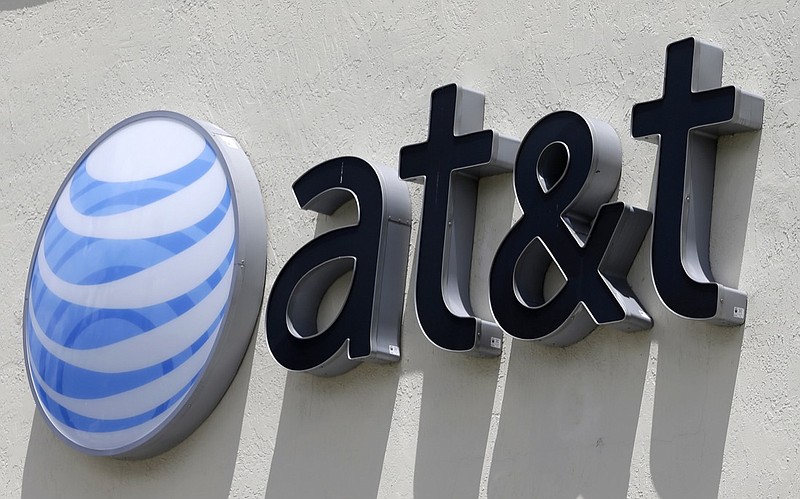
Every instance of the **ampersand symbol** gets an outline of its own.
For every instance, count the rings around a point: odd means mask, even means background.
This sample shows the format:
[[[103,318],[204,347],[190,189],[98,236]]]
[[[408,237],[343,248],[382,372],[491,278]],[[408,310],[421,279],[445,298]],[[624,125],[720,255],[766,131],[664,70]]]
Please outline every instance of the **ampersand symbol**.
[[[652,327],[652,320],[637,300],[627,280],[627,274],[652,220],[650,212],[620,202],[608,203],[618,184],[621,171],[621,149],[618,136],[610,125],[565,110],[545,116],[530,129],[521,144],[514,170],[514,189],[523,214],[506,236],[495,255],[490,274],[490,300],[493,313],[499,325],[515,338],[540,341],[559,346],[571,344],[583,338],[599,325],[614,324],[621,329],[631,331]],[[545,300],[545,277],[551,264],[556,265],[566,282],[554,296]]]

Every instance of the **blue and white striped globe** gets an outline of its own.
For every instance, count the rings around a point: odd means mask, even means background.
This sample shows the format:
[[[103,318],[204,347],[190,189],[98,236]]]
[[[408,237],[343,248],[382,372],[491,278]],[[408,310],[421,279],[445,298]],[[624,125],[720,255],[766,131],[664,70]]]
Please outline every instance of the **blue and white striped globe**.
[[[28,373],[38,405],[55,430],[72,443],[91,452],[112,454],[151,437],[184,403],[205,370],[228,314],[236,265],[237,220],[229,177],[208,137],[186,122],[161,115],[121,125],[93,146],[67,178],[45,221],[32,263],[26,298],[25,337]]]

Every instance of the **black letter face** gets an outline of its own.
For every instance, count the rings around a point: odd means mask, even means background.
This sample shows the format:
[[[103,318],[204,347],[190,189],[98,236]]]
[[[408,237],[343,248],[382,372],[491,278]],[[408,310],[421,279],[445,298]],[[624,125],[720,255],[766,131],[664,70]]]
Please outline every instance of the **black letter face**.
[[[500,355],[502,342],[502,332],[495,324],[474,317],[469,296],[469,283],[479,177],[510,172],[519,142],[483,128],[484,95],[452,84],[432,91],[429,136],[427,142],[403,147],[400,153],[399,176],[406,180],[424,180],[425,187],[416,262],[415,308],[422,330],[431,342],[443,349],[480,355]]]
[[[395,361],[400,357],[400,333],[410,234],[410,204],[407,187],[392,170],[375,168],[363,160],[353,157],[342,157],[321,163],[304,174],[292,186],[302,208],[330,214],[354,197],[358,206],[359,220],[357,224],[329,231],[312,240],[291,257],[279,274],[272,288],[265,313],[268,345],[275,359],[287,369],[327,376],[342,374],[364,360]],[[353,274],[347,298],[334,322],[325,330],[317,331],[317,314],[324,295],[332,283],[352,269]]]
[[[635,105],[632,114],[632,136],[658,143],[656,200],[652,244],[652,271],[657,292],[668,308],[686,318],[709,320],[720,325],[741,325],[745,319],[747,298],[745,293],[716,283],[710,270],[709,240],[717,140],[721,135],[760,129],[763,116],[764,100],[732,86],[721,87],[723,50],[690,37],[668,45],[663,95],[660,99]]]
[[[619,181],[621,169],[621,150],[618,137],[607,123],[587,119],[573,112],[561,111],[546,116],[533,126],[522,141],[514,171],[514,186],[523,214],[501,243],[493,261],[490,279],[490,300],[493,313],[499,325],[515,338],[540,341],[559,346],[569,345],[583,338],[599,325],[614,324],[621,329],[632,331],[650,328],[653,322],[636,299],[627,281],[627,274],[651,222],[651,213],[619,202],[607,204]],[[545,276],[552,261],[567,280],[563,287],[549,300],[544,298]]]

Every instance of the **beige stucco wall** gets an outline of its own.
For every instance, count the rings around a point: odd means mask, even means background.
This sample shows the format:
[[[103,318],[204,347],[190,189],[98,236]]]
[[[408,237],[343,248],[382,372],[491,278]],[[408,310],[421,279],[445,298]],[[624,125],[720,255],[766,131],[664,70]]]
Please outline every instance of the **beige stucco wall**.
[[[794,497],[800,493],[800,356],[798,234],[800,120],[800,6],[797,1],[655,2],[569,2],[367,1],[145,0],[137,1],[1,0],[0,11],[0,298],[0,497],[220,497],[619,498]],[[297,209],[289,185],[317,162],[349,153],[396,169],[399,147],[426,138],[430,90],[454,81],[487,93],[486,126],[520,138],[534,122],[553,110],[570,109],[610,122],[620,134],[625,159],[618,198],[641,207],[652,206],[655,147],[629,138],[631,105],[660,96],[665,45],[691,34],[718,44],[727,50],[723,81],[765,96],[764,131],[725,138],[720,142],[712,242],[713,267],[720,281],[749,291],[748,323],[741,328],[721,328],[679,319],[659,302],[649,275],[648,238],[631,271],[630,281],[656,322],[652,330],[629,335],[606,327],[576,345],[561,349],[506,339],[501,359],[468,358],[436,349],[421,334],[408,299],[403,330],[403,360],[394,366],[365,365],[332,380],[285,372],[268,354],[262,326],[229,393],[205,424],[184,443],[159,457],[137,463],[83,456],[64,445],[37,415],[25,376],[21,324],[26,273],[38,230],[51,200],[73,162],[97,136],[124,117],[147,110],[168,109],[213,122],[237,137],[250,157],[261,183],[269,226],[268,288],[284,261],[318,230],[316,217]],[[518,213],[508,175],[482,181],[473,272],[475,309],[487,317],[486,280],[493,251]],[[411,186],[415,212],[415,239],[422,190]]]

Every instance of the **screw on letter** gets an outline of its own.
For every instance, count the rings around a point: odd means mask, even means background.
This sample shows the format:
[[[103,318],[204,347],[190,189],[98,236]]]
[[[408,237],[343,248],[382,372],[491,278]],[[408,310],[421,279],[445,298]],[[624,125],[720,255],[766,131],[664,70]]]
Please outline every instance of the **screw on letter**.
[[[524,214],[509,232],[499,247],[492,265],[490,280],[490,298],[492,310],[500,326],[514,337],[526,340],[537,340],[556,345],[568,345],[583,338],[599,325],[615,323],[621,329],[634,331],[651,327],[652,321],[636,299],[627,281],[627,273],[651,222],[651,213],[619,202],[606,204],[618,185],[621,169],[621,150],[618,137],[610,125],[566,110],[546,116],[531,128],[521,144],[514,171],[514,188]],[[567,281],[558,293],[547,301],[544,296],[545,275],[552,261],[557,265]]]

